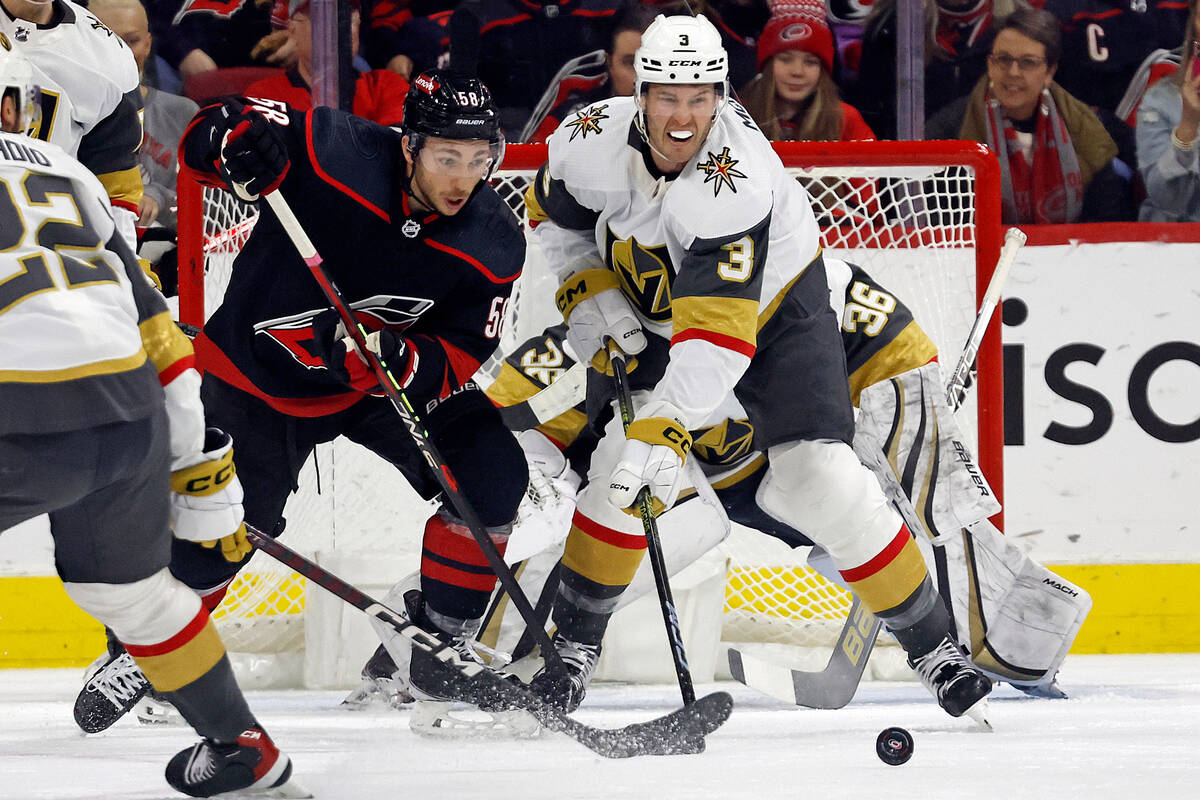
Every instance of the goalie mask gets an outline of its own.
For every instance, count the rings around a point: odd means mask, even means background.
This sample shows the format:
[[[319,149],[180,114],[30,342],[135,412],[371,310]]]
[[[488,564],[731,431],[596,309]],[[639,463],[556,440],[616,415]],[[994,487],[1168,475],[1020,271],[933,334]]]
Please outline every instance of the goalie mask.
[[[40,122],[40,89],[34,82],[33,70],[29,61],[19,53],[11,48],[11,43],[6,40],[0,42],[0,92],[5,100],[11,98],[15,107],[16,117],[12,132],[27,132],[33,130]]]
[[[719,115],[729,95],[728,78],[728,56],[722,44],[720,34],[705,16],[670,16],[658,15],[643,34],[641,45],[635,55],[636,88],[635,95],[638,107],[635,123],[643,139],[649,142],[646,119],[647,94],[650,84],[679,85],[713,84],[718,100],[712,115],[713,121]]]
[[[487,179],[502,161],[506,142],[500,127],[498,110],[487,87],[476,78],[457,71],[435,69],[426,71],[413,80],[404,104],[404,116],[400,131],[409,138],[407,147],[415,161],[429,137],[457,140],[483,140],[488,142],[490,158],[485,163],[461,165],[460,169],[475,173],[470,176]]]

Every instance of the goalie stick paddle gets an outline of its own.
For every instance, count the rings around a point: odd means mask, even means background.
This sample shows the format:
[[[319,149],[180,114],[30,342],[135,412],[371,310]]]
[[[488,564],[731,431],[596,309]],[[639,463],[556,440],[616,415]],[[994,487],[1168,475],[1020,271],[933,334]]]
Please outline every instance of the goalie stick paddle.
[[[525,710],[547,729],[567,735],[599,755],[613,759],[649,755],[672,755],[698,753],[704,751],[706,735],[714,731],[729,718],[732,708],[732,698],[727,692],[714,692],[665,716],[615,729],[594,728],[574,720],[533,693],[523,684],[508,681],[480,663],[461,661],[454,649],[393,610],[247,523],[247,537],[256,548],[297,572],[340,599],[389,625],[419,648],[433,655],[455,685],[470,687],[478,695],[485,688],[507,707]]]
[[[638,494],[638,504],[652,570],[674,666],[685,708],[696,702],[694,687],[687,659],[677,614],[669,582],[669,578],[653,512],[649,488],[644,486]],[[606,345],[613,374],[622,426],[626,432],[633,421],[632,396],[628,381],[624,354],[613,340],[608,339]]]
[[[775,698],[812,708],[835,709],[843,707],[852,699],[874,646],[882,623],[863,606],[859,597],[852,593],[852,605],[829,661],[821,671],[796,670],[748,655],[732,647],[726,651],[731,673],[736,680]],[[952,412],[960,407],[972,385],[970,374],[983,337],[1015,261],[1016,255],[1027,239],[1025,232],[1015,227],[1008,230],[1002,249],[966,343],[946,387],[947,400]]]
[[[429,436],[421,419],[382,359],[367,347],[365,330],[354,314],[341,292],[333,283],[323,266],[323,260],[280,191],[276,190],[263,196],[278,219],[312,275],[339,316],[360,356],[369,364],[380,382],[380,386],[401,418],[407,431],[459,517],[465,524],[526,624],[534,629],[547,667],[565,672],[567,668],[543,628],[536,623],[536,613],[473,509],[459,490],[457,482]]]

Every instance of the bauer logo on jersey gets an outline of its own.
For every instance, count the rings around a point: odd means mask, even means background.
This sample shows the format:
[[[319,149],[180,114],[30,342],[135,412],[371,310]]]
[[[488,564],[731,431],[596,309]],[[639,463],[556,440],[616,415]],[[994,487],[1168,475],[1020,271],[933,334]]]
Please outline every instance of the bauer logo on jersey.
[[[574,119],[566,123],[572,130],[568,142],[573,141],[576,137],[585,138],[590,133],[601,133],[600,121],[610,118],[604,113],[609,105],[605,104],[577,110]]]
[[[650,246],[638,242],[634,236],[627,240],[617,237],[610,228],[606,228],[606,240],[605,249],[608,265],[619,277],[624,292],[647,318],[654,322],[665,322],[671,320],[671,300],[670,285],[676,275],[666,245]]]
[[[714,196],[718,195],[723,186],[728,185],[731,191],[736,193],[737,189],[733,179],[743,179],[748,178],[744,173],[734,168],[740,161],[730,156],[729,146],[722,149],[721,154],[708,153],[708,161],[697,164],[697,169],[706,173],[704,183],[714,182]]]
[[[286,317],[259,322],[254,327],[255,336],[264,336],[286,350],[296,361],[307,369],[323,369],[327,366],[315,353],[313,325],[314,318],[329,309],[321,308]],[[392,330],[401,331],[409,327],[435,304],[431,299],[386,295],[376,295],[350,304],[357,317],[368,331],[376,331],[386,327]]]

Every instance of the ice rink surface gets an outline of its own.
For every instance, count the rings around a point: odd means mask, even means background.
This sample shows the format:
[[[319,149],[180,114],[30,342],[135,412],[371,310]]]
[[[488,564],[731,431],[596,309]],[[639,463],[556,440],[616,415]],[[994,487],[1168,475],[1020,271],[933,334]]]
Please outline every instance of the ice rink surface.
[[[527,740],[430,740],[410,733],[406,711],[340,711],[341,692],[251,692],[250,703],[273,737],[294,759],[297,779],[324,800],[398,800],[410,798],[551,798],[563,800],[636,798],[640,800],[840,798],[972,798],[1052,798],[1161,800],[1200,797],[1200,654],[1171,656],[1076,656],[1068,658],[1059,681],[1072,697],[1064,701],[1031,700],[1004,686],[993,693],[990,714],[995,730],[981,733],[970,721],[947,718],[918,684],[864,684],[850,705],[836,712],[789,708],[736,684],[699,687],[700,692],[728,688],[736,700],[732,718],[708,740],[708,751],[701,755],[606,761],[561,736]],[[82,670],[24,671],[0,670],[0,796],[3,800],[128,798],[142,800],[176,797],[161,778],[167,759],[196,738],[186,727],[142,726],[130,717],[99,736],[83,736],[71,720],[71,708]],[[680,701],[675,686],[633,687],[608,684],[594,686],[577,718],[596,726],[616,726],[662,714]],[[881,729],[893,725],[907,728],[916,739],[913,759],[901,767],[886,766],[875,755],[874,742]]]

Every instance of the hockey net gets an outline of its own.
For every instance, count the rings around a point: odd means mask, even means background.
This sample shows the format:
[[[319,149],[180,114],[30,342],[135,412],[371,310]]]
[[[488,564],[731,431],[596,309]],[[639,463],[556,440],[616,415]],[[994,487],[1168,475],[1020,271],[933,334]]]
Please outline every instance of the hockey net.
[[[776,143],[784,164],[809,191],[821,227],[825,253],[857,263],[911,307],[918,322],[939,347],[943,363],[955,364],[1000,250],[999,174],[995,158],[981,145],[952,142],[857,142],[853,143]],[[346,573],[343,577],[385,586],[418,567],[421,532],[432,507],[414,496],[397,472],[361,447],[340,440],[320,448],[301,473],[300,490],[288,500],[287,544]],[[805,566],[806,549],[792,550],[778,541],[736,525],[720,551],[726,558],[721,641],[828,649],[834,641],[850,606],[849,594]],[[218,307],[236,254],[254,226],[255,209],[224,193],[181,180],[179,189],[180,267],[180,320],[198,326]],[[305,613],[311,597],[304,579],[258,553],[241,572],[214,617],[231,652],[303,653],[305,642]],[[974,437],[980,464],[999,497],[1002,491],[1002,406],[998,325],[995,321],[980,351],[977,387],[958,416],[967,436]],[[557,321],[553,278],[535,248],[530,248],[524,273],[515,288],[500,352],[504,352]],[[492,183],[517,216],[524,219],[523,192],[545,158],[544,145],[510,145],[506,161]],[[347,654],[347,673],[352,675],[366,653]],[[525,505],[522,514],[538,514],[538,508]]]

